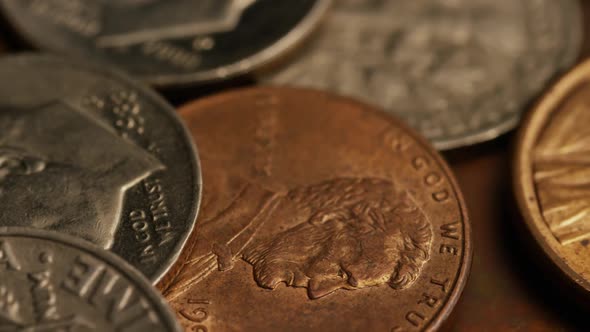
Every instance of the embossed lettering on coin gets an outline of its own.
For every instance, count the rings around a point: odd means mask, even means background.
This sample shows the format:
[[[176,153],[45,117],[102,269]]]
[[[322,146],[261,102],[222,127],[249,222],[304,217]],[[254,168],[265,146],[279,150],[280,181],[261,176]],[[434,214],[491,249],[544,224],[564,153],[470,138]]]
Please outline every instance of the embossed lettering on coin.
[[[384,1],[364,0],[337,0],[321,33],[316,40],[281,69],[263,76],[266,82],[312,87],[330,90],[374,103],[401,117],[432,141],[437,148],[446,149],[472,144],[493,138],[515,126],[522,110],[556,72],[564,69],[573,63],[580,47],[582,26],[577,1],[528,0],[508,1],[484,0],[430,0],[422,1],[408,0]]]
[[[48,104],[27,109],[6,108],[0,111],[0,123],[2,127],[0,139],[0,208],[8,217],[1,222],[5,225],[31,226],[65,232],[88,240],[108,249],[113,245],[115,234],[119,230],[125,190],[139,183],[154,172],[165,168],[163,164],[146,151],[122,139],[113,131],[73,107],[57,100]]]
[[[157,293],[153,290],[148,282],[123,261],[108,253],[70,237],[59,236],[55,233],[21,228],[12,229],[0,228],[0,331],[181,331],[171,313]]]
[[[329,4],[329,0],[200,0],[110,0],[106,1],[60,0],[24,0],[20,1],[0,1],[1,5],[19,31],[36,46],[42,49],[118,66],[151,83],[159,85],[171,85],[216,80],[247,73],[279,56],[295,45],[315,27]]]
[[[151,279],[157,281],[173,264],[193,227],[199,202],[200,172],[193,145],[169,106],[152,93],[118,76],[92,68],[47,57],[23,56],[4,59],[0,64],[0,74],[15,78],[11,84],[0,88],[0,203],[1,226],[25,226],[63,232],[87,240],[121,255]]]
[[[417,279],[424,263],[428,260],[432,236],[430,223],[405,191],[396,191],[392,183],[377,179],[335,179],[330,181],[292,190],[283,195],[267,192],[249,183],[231,208],[241,210],[240,202],[247,202],[249,196],[259,197],[264,194],[263,208],[251,219],[241,219],[246,225],[231,225],[237,234],[227,234],[230,238],[226,240],[214,237],[228,221],[226,211],[201,227],[198,240],[210,242],[211,252],[202,254],[193,252],[191,261],[195,269],[200,270],[199,279],[205,278],[208,272],[215,270],[225,271],[232,267],[237,256],[253,266],[255,279],[259,286],[273,290],[281,283],[294,287],[306,287],[310,298],[319,298],[340,289],[352,290],[385,284],[397,289],[406,288]],[[296,220],[289,228],[256,240],[257,230],[269,223],[277,223],[287,212]]]
[[[202,150],[205,182],[204,213],[188,248],[190,256],[165,292],[186,328],[194,330],[353,330],[421,330],[439,326],[449,312],[465,281],[470,256],[469,227],[462,202],[453,180],[436,153],[395,121],[364,105],[322,93],[295,89],[258,88],[225,94],[188,105],[181,110]],[[299,313],[308,313],[305,320],[297,319]]]

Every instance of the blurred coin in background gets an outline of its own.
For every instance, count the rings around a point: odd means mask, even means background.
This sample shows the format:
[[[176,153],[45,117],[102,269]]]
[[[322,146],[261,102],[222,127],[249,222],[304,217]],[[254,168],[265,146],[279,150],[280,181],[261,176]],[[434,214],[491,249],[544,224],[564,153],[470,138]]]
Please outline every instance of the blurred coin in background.
[[[0,226],[34,227],[66,233],[92,242],[121,256],[155,283],[173,266],[193,228],[200,200],[200,168],[193,143],[171,106],[153,92],[118,74],[71,61],[36,55],[4,57],[0,62],[0,74],[5,80],[0,89]]]
[[[558,82],[531,112],[519,134],[514,166],[514,188],[521,212],[528,227],[544,251],[567,276],[580,287],[590,292],[590,129],[590,62],[587,61],[577,67]]]
[[[3,8],[6,16],[18,32],[29,42],[40,49],[117,66],[131,74],[154,85],[165,86],[220,80],[249,72],[253,69],[272,60],[292,48],[316,26],[329,4],[329,0],[109,0],[28,0],[18,1],[2,0],[0,4]]]
[[[52,232],[19,228],[10,228],[0,227],[0,331],[65,331],[180,332],[181,329],[161,296],[146,279],[128,264],[116,256],[84,241]]]
[[[423,134],[439,149],[451,149],[492,139],[515,127],[525,106],[543,89],[550,78],[573,63],[580,49],[582,29],[580,8],[576,0],[526,0],[508,1],[486,0],[424,0],[336,0],[321,33],[298,54],[294,54],[284,66],[260,74],[262,80],[269,83],[321,88],[362,99],[397,115]]]
[[[466,282],[471,262],[471,239],[470,226],[462,196],[447,165],[429,144],[397,120],[364,104],[318,91],[283,88],[253,88],[213,96],[182,107],[180,113],[201,148],[205,185],[203,208],[190,248],[191,253],[165,293],[187,331],[407,331],[437,329],[450,314]]]

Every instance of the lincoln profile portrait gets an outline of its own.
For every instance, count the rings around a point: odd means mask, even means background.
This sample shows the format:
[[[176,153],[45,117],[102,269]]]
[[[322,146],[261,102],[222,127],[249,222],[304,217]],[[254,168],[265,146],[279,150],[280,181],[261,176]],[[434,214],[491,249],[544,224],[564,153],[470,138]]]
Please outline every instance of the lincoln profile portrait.
[[[99,39],[98,44],[104,47],[115,46],[124,46],[157,40],[199,36],[230,31],[236,28],[244,11],[258,0],[123,0],[108,1],[105,8],[103,30],[102,35]]]
[[[296,188],[283,193],[275,193],[251,184],[246,184],[231,204],[218,215],[200,226],[192,257],[168,292],[168,296],[176,297],[189,285],[200,282],[216,270],[228,271],[240,260],[252,265],[254,280],[262,288],[273,289],[282,284],[292,287],[306,288],[309,299],[321,298],[341,289],[353,290],[382,285],[388,285],[395,289],[405,289],[417,279],[424,264],[429,258],[432,235],[430,223],[407,192],[396,189],[391,182],[379,179],[365,178],[360,179],[339,178],[312,185]]]
[[[0,107],[0,208],[2,215],[0,226],[13,226],[34,227],[67,233],[92,242],[106,249],[111,248],[121,217],[125,191],[164,166],[159,161],[139,147],[120,137],[107,125],[67,104],[60,102],[52,102],[44,105],[25,109],[9,107]]]

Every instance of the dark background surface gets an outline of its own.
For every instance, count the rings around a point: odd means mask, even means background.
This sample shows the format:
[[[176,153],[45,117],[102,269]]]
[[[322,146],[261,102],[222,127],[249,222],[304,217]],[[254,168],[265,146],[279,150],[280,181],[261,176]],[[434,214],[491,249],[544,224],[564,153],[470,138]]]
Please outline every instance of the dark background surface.
[[[464,293],[445,329],[451,331],[590,331],[590,295],[573,288],[567,282],[546,258],[527,232],[515,206],[511,185],[511,156],[516,134],[512,132],[493,141],[466,148],[445,152],[445,156],[454,171],[460,185],[469,209],[473,231],[474,251],[472,270]],[[185,101],[231,87],[252,84],[249,79],[241,79],[233,82],[166,93],[168,99],[177,105]],[[4,22],[0,27],[3,37],[0,43],[0,53],[4,54],[27,49]],[[585,42],[580,61],[590,55],[590,1],[583,0],[585,20]]]
[[[456,175],[469,209],[473,229],[474,251],[472,270],[466,289],[448,324],[449,331],[590,331],[590,306],[586,303],[590,296],[570,286],[562,276],[547,259],[536,243],[532,239],[518,213],[512,191],[511,174],[512,152],[516,136],[514,132],[488,143],[444,153]],[[590,1],[582,1],[585,23],[585,39],[580,61],[590,55]]]

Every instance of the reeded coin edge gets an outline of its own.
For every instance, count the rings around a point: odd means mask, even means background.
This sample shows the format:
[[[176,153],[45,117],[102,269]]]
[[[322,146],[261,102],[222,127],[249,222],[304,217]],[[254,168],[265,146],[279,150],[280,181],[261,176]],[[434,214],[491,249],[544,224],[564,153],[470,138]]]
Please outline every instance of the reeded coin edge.
[[[202,199],[202,174],[199,156],[197,148],[188,129],[178,116],[175,111],[172,105],[168,103],[165,99],[150,88],[130,77],[124,73],[112,67],[106,68],[100,67],[94,63],[86,63],[82,61],[68,59],[53,55],[41,55],[34,53],[18,53],[20,54],[3,57],[0,61],[0,64],[5,61],[16,61],[25,63],[31,61],[35,61],[49,63],[60,63],[97,76],[106,79],[111,79],[131,87],[147,98],[149,102],[163,111],[173,122],[180,137],[182,137],[187,144],[186,148],[191,153],[191,166],[194,170],[192,187],[193,191],[192,193],[197,200],[196,202],[192,201],[186,203],[192,205],[188,220],[189,226],[179,239],[178,243],[175,248],[175,254],[168,256],[167,262],[164,266],[157,269],[153,277],[148,278],[155,285],[173,268],[178,260],[185,245],[193,231],[195,226]]]
[[[514,152],[512,172],[513,182],[513,190],[521,215],[525,222],[527,228],[543,251],[551,260],[570,280],[574,281],[577,287],[590,293],[590,281],[586,280],[566,264],[551,247],[560,245],[549,230],[546,221],[542,215],[536,190],[534,185],[531,154],[542,130],[546,127],[548,120],[557,107],[561,105],[577,85],[590,82],[590,60],[587,60],[574,68],[556,83],[526,116],[516,138],[516,147]]]
[[[137,79],[159,88],[185,87],[194,84],[202,84],[225,80],[247,74],[262,66],[266,65],[295,47],[309,35],[320,24],[323,17],[330,7],[333,0],[316,0],[317,2],[309,13],[286,35],[269,47],[241,61],[218,68],[205,71],[197,71],[192,73],[164,75],[137,75]],[[70,54],[66,50],[45,41],[27,32],[26,26],[14,15],[8,9],[4,1],[0,1],[0,8],[2,15],[12,26],[13,31],[24,39],[30,45],[40,50],[55,53],[59,55],[80,58]],[[122,71],[126,69],[114,63],[109,63]]]
[[[580,56],[582,45],[584,40],[583,17],[582,9],[579,0],[572,0],[570,1],[561,1],[562,12],[573,14],[567,19],[568,32],[570,33],[566,48],[563,49],[562,59],[557,65],[556,70],[550,79],[547,86],[550,86],[557,78],[571,67]],[[448,139],[433,139],[432,143],[435,148],[440,151],[445,151],[478,144],[495,139],[509,132],[517,127],[522,117],[522,112],[516,112],[514,116],[500,123],[494,127],[482,130],[476,133],[472,133]],[[536,97],[532,97],[532,101],[541,96],[542,91],[539,91]],[[528,106],[524,105],[520,109],[524,109]]]
[[[0,238],[4,236],[28,238],[33,238],[51,241],[77,249],[96,257],[105,262],[111,267],[126,277],[140,289],[140,293],[147,298],[155,307],[166,325],[174,328],[174,331],[182,331],[180,325],[177,321],[173,312],[165,300],[144,276],[132,266],[120,257],[106,250],[100,248],[87,241],[70,236],[66,236],[57,232],[21,227],[0,227]]]
[[[457,181],[449,166],[443,157],[426,138],[422,137],[419,133],[397,117],[386,112],[372,105],[357,100],[353,98],[308,88],[296,87],[286,87],[266,85],[262,85],[255,87],[249,87],[236,89],[218,94],[181,105],[178,109],[178,114],[191,113],[195,109],[206,108],[228,98],[234,98],[244,95],[263,93],[280,93],[284,91],[303,91],[309,94],[315,94],[320,98],[336,98],[341,101],[377,115],[400,130],[413,139],[416,144],[425,151],[440,168],[441,172],[446,176],[456,198],[458,207],[462,218],[464,248],[457,277],[453,283],[452,290],[446,302],[435,312],[434,317],[428,325],[424,327],[424,331],[435,331],[440,329],[451,314],[465,288],[472,265],[473,251],[471,226],[465,201]],[[199,231],[199,225],[196,225],[195,233]]]

